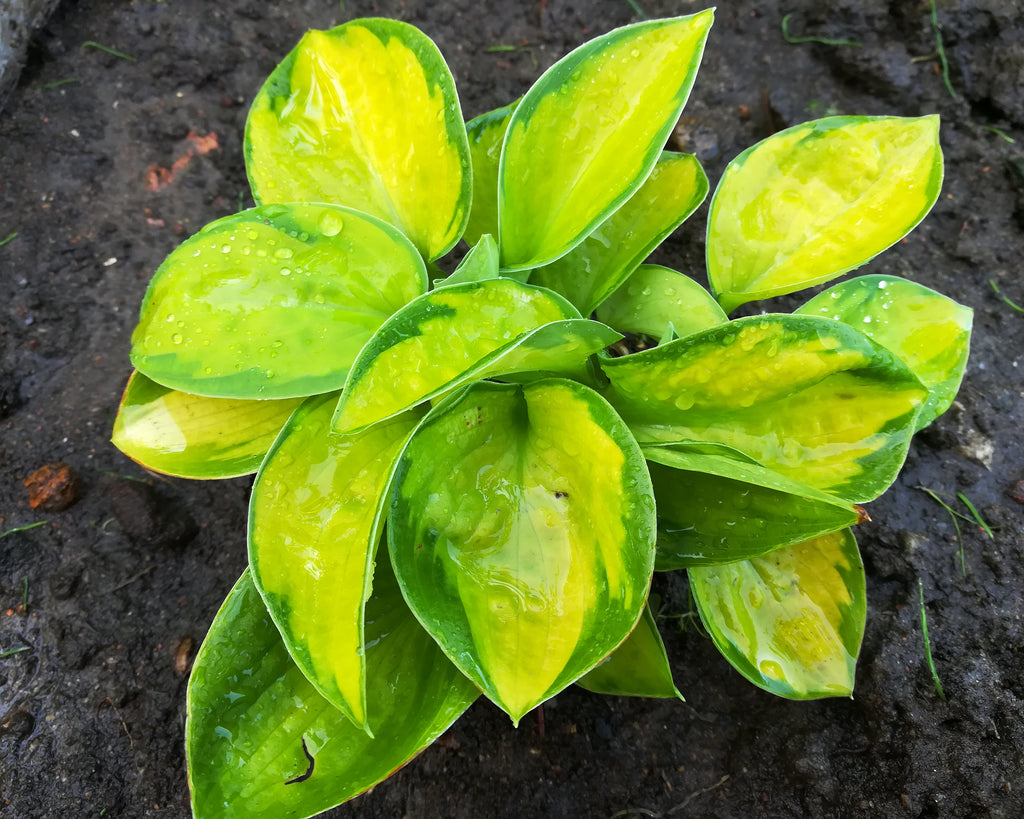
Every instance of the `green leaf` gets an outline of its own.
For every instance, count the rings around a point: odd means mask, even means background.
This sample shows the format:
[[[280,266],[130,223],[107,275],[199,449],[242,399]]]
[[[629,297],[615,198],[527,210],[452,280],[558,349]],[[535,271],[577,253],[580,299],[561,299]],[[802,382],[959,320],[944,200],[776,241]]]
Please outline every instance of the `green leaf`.
[[[903,237],[922,220],[936,200],[942,181],[942,157],[938,137],[938,116],[914,118],[880,117],[833,117],[801,124],[780,132],[745,151],[729,165],[712,200],[707,233],[707,263],[711,285],[726,313],[747,302],[788,293],[834,278],[861,265]]]
[[[586,673],[618,646],[635,627],[644,605],[653,568],[655,527],[653,497],[642,454],[623,423],[594,391],[573,382],[549,378],[523,387],[480,382],[453,396],[429,415],[403,452],[395,478],[388,527],[389,546],[400,585],[411,609],[457,666],[517,723],[524,714]]]
[[[851,695],[854,685],[854,672],[866,622],[866,586],[863,566],[852,531],[844,530],[775,551],[762,557],[723,565],[688,569],[691,585],[702,621],[722,655],[752,683],[776,695],[798,700]]]
[[[510,104],[476,117],[466,124],[472,167],[472,205],[469,219],[463,238],[470,244],[476,244],[481,236],[487,234],[498,235],[498,177],[502,144],[513,113],[519,101]]]
[[[302,819],[331,808],[379,783],[440,736],[478,696],[477,690],[444,656],[415,620],[402,600],[386,562],[378,568],[373,597],[367,602],[368,705],[377,728],[375,740],[354,725],[315,690],[292,661],[246,570],[216,617],[196,659],[188,686],[186,746],[193,815],[199,819]]]
[[[530,283],[550,288],[566,297],[586,317],[627,279],[646,257],[699,206],[707,194],[708,181],[697,159],[691,155],[664,152],[651,174],[634,195],[566,255],[531,272]]]
[[[922,429],[950,407],[959,389],[968,357],[973,311],[933,290],[899,277],[875,275],[860,277],[841,283],[817,296],[794,312],[801,314],[826,316],[853,326],[901,358],[930,391],[917,423],[917,429]]]
[[[810,316],[766,315],[736,320],[650,350],[615,359],[602,358],[601,365],[612,384],[607,396],[641,442],[706,441],[730,445],[784,476],[856,503],[873,499],[891,484],[904,460],[926,390],[901,360],[857,331],[839,322]]]
[[[691,89],[714,12],[707,10],[691,16],[643,22],[618,29],[590,41],[560,60],[537,81],[514,111],[505,136],[499,168],[499,241],[503,269],[536,268],[565,254],[625,203],[650,175]]]
[[[858,513],[853,505],[794,481],[756,464],[719,454],[708,454],[702,445],[675,444],[642,448],[648,461],[658,510],[658,533],[656,570],[661,571],[722,563],[755,557],[776,549],[848,527],[858,522]]]
[[[136,368],[158,383],[192,394],[226,398],[293,398],[340,389],[359,349],[391,314],[427,289],[424,261],[409,242],[393,228],[372,217],[345,208],[316,204],[262,206],[213,222],[170,254],[154,275],[143,301],[140,321],[133,334],[131,358]]]
[[[641,265],[622,285],[597,308],[597,315],[600,321],[623,333],[645,334],[657,339],[662,338],[672,329],[679,338],[727,322],[727,317],[710,293],[689,277],[668,268],[656,265]]]
[[[418,298],[387,321],[360,354],[352,368],[335,416],[334,431],[345,434],[352,433],[474,379],[526,370],[579,371],[591,355],[621,337],[599,323],[582,320],[570,304],[548,290],[502,278],[443,287]]]
[[[379,539],[385,495],[398,454],[422,416],[409,413],[357,435],[342,437],[328,434],[337,393],[309,398],[285,426],[261,468],[252,491],[249,520],[249,555],[254,581],[293,658],[319,692],[369,733],[372,727],[365,707],[364,604],[370,593],[374,558]]]
[[[484,234],[470,249],[452,274],[446,278],[435,282],[435,287],[446,286],[463,283],[483,281],[489,279],[497,278],[499,274],[497,243],[491,234]]]
[[[627,639],[603,662],[578,680],[577,684],[585,689],[596,693],[609,695],[683,699],[673,681],[671,670],[663,642],[649,605],[646,605],[639,623]]]
[[[346,205],[377,217],[399,228],[428,260],[437,258],[453,247],[463,232],[472,200],[469,148],[453,78],[435,44],[413,26],[393,20],[363,18],[327,31],[309,31],[270,76],[253,102],[246,124],[245,143],[246,166],[256,203],[327,202]]]
[[[297,398],[272,401],[209,398],[176,391],[158,384],[140,373],[134,372],[129,380],[114,423],[112,441],[121,451],[148,469],[174,476],[197,479],[226,478],[255,473],[278,433],[301,400]]]

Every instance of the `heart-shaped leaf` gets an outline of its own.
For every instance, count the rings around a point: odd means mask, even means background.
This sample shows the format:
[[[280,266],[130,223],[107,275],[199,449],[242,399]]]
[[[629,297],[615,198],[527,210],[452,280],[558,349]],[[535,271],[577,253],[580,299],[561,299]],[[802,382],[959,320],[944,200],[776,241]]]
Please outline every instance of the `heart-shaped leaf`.
[[[468,218],[471,199],[469,148],[453,78],[435,44],[413,26],[394,20],[362,18],[327,31],[309,31],[270,76],[252,104],[245,130],[246,168],[257,203],[326,202],[346,205],[373,215],[399,228],[428,260],[442,256],[459,240]]]
[[[595,693],[610,695],[684,699],[674,684],[664,645],[649,605],[645,609],[640,621],[625,642],[609,655],[607,659],[578,680],[577,685]]]
[[[851,695],[854,685],[854,672],[866,621],[866,586],[864,572],[854,535],[844,530],[774,551],[762,557],[722,565],[688,569],[691,587],[703,624],[726,659],[751,682],[767,691],[793,700]]]
[[[505,136],[499,171],[499,241],[503,269],[521,269],[542,266],[566,253],[628,200],[650,174],[689,94],[713,17],[711,9],[690,16],[644,22],[620,28],[587,43],[560,60],[539,79],[515,108]]]
[[[112,441],[121,451],[147,468],[165,474],[194,479],[228,478],[254,473],[289,416],[301,402],[299,398],[273,401],[209,398],[183,393],[158,384],[140,373],[134,372],[129,380],[114,423]]]
[[[641,442],[708,441],[731,445],[771,469],[797,481],[857,503],[875,498],[891,484],[904,460],[926,390],[901,360],[851,327],[836,321],[810,316],[766,315],[736,320],[652,349],[616,359],[602,358],[601,365],[612,383],[608,396]]]
[[[131,358],[136,368],[158,383],[189,393],[224,398],[293,398],[340,389],[359,349],[392,313],[426,290],[426,272],[421,256],[397,230],[374,218],[345,208],[316,204],[268,205],[214,221],[171,253],[154,275],[143,302],[140,321],[133,334]]]
[[[472,167],[472,205],[469,218],[463,238],[471,245],[475,245],[484,234],[498,235],[498,176],[502,144],[513,112],[518,104],[518,100],[510,105],[482,114],[466,124]]]
[[[452,396],[429,415],[403,452],[395,480],[388,526],[389,546],[399,583],[411,608],[450,658],[517,722],[525,713],[590,670],[626,638],[641,616],[653,568],[655,527],[653,497],[642,454],[622,422],[596,392],[573,382],[550,378],[524,387],[479,382]]]
[[[917,423],[917,428],[921,430],[950,407],[959,389],[968,357],[973,311],[933,290],[899,277],[875,275],[860,277],[841,283],[815,297],[796,311],[800,314],[826,316],[853,326],[901,358],[930,391]]]
[[[861,265],[903,237],[924,218],[938,196],[943,174],[937,115],[915,118],[881,117],[833,117],[809,122],[781,131],[743,152],[729,165],[712,200],[707,233],[707,266],[712,287],[726,313],[747,302],[793,292],[834,278]]]
[[[318,693],[292,661],[246,570],[216,617],[196,659],[188,686],[186,746],[193,815],[205,819],[301,819],[320,813],[372,787],[439,737],[477,698],[478,690],[448,661],[406,608],[386,562],[378,570],[374,592],[367,604],[368,705],[378,731],[372,739]]]
[[[566,255],[531,272],[530,283],[550,288],[566,297],[586,317],[627,279],[647,256],[700,205],[707,193],[708,181],[697,159],[692,155],[664,152],[651,174],[635,194]]]
[[[589,356],[620,338],[619,334],[595,322],[583,321],[569,303],[550,291],[502,278],[442,287],[420,297],[387,321],[361,352],[350,373],[335,416],[334,431],[349,434],[474,379],[532,369],[575,372],[581,368]]]
[[[409,412],[357,435],[343,437],[328,434],[337,393],[309,398],[285,426],[262,466],[253,487],[249,519],[249,558],[254,580],[296,664],[322,694],[363,729],[372,731],[365,705],[364,604],[370,593],[374,558],[379,538],[384,497],[397,456],[421,417]]]
[[[658,535],[656,569],[660,571],[723,563],[754,557],[776,549],[848,527],[858,522],[858,513],[853,505],[799,483],[758,465],[724,455],[706,453],[701,445],[674,444],[643,447],[650,469],[658,511]]]
[[[728,322],[727,316],[710,293],[689,277],[668,268],[657,265],[641,265],[622,285],[597,308],[597,317],[604,323],[621,332],[648,335],[659,340],[671,332],[678,338]]]

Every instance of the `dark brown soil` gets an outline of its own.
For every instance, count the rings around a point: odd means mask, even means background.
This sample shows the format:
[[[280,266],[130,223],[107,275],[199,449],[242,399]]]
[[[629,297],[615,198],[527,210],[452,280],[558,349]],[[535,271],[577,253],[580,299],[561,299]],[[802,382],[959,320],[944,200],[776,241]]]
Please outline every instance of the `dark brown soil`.
[[[943,84],[928,3],[915,0],[723,0],[680,132],[681,148],[698,151],[714,184],[730,157],[773,130],[828,113],[941,114],[947,177],[941,201],[911,237],[870,264],[870,272],[904,275],[944,292],[976,309],[972,357],[958,404],[916,440],[899,484],[869,509],[873,522],[857,528],[868,572],[869,620],[854,699],[794,704],[757,691],[729,669],[691,619],[668,617],[662,622],[677,682],[688,702],[638,701],[567,691],[516,730],[492,705],[481,701],[438,743],[396,776],[332,815],[386,817],[663,817],[1020,817],[1024,811],[1024,318],[996,296],[989,280],[1020,305],[1024,302],[1024,15],[1018,0],[942,0],[937,4],[955,99]],[[17,234],[0,248],[0,532],[45,520],[45,525],[0,538],[0,817],[182,817],[189,814],[183,750],[184,669],[245,560],[246,479],[217,484],[157,479],[136,467],[107,442],[128,370],[128,340],[146,282],[164,256],[188,234],[249,202],[240,148],[246,107],[265,76],[305,30],[368,15],[395,16],[416,24],[437,41],[456,77],[467,118],[514,99],[559,56],[589,37],[637,19],[632,4],[619,0],[341,2],[226,0],[84,0],[63,3],[35,37],[19,84],[0,115],[0,239]],[[24,481],[40,467],[63,460],[77,476],[77,501],[63,512],[32,508]],[[690,273],[702,270],[704,206],[658,256],[660,261]],[[959,543],[949,516],[921,487],[951,498],[963,492],[992,527],[994,538],[963,521]],[[922,582],[935,663],[948,699],[939,700],[925,657],[918,602]],[[685,579],[660,575],[655,584],[671,614],[687,612]],[[787,12],[791,33],[861,41],[862,47],[786,43],[779,24]],[[649,16],[691,13],[701,4],[676,0],[639,0]],[[131,54],[131,61],[86,46],[88,40]]]

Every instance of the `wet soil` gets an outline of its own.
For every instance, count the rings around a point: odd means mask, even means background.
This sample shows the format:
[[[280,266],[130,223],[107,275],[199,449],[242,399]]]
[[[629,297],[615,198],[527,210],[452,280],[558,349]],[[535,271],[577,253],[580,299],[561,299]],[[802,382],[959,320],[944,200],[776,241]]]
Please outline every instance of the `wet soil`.
[[[1018,0],[939,0],[951,89],[943,81],[928,4],[917,0],[723,1],[674,147],[698,152],[714,185],[731,156],[774,130],[827,113],[941,114],[947,176],[941,201],[912,236],[868,265],[871,272],[908,276],[975,308],[972,359],[957,406],[916,439],[898,485],[869,509],[873,522],[857,527],[868,574],[869,614],[854,699],[790,703],[754,689],[728,668],[689,616],[685,579],[659,575],[654,586],[665,601],[663,629],[684,703],[599,697],[572,688],[516,729],[492,705],[479,701],[438,744],[378,788],[331,814],[341,817],[661,817],[1018,817],[1024,812],[1024,320],[989,285],[1024,305],[1024,15]],[[224,595],[244,566],[247,480],[209,483],[157,479],[132,464],[107,442],[128,369],[128,341],[147,280],[166,254],[203,224],[249,204],[240,147],[246,107],[266,75],[308,27],[327,27],[361,15],[395,16],[418,25],[436,40],[454,72],[467,118],[516,98],[555,59],[590,36],[637,19],[634,4],[609,0],[264,3],[251,0],[64,1],[33,39],[22,78],[0,115],[0,242],[0,296],[0,531],[43,523],[0,538],[0,817],[187,816],[182,716],[187,667]],[[700,276],[706,204],[659,253],[658,261]],[[25,481],[41,467],[59,462],[71,470],[73,503],[31,506]],[[967,514],[956,493],[969,497],[993,533],[961,520],[959,539],[949,514],[920,488],[930,488]],[[947,698],[939,699],[924,655],[918,585],[925,598],[934,662]],[[779,24],[788,12],[790,34],[858,41],[860,46],[786,43]],[[697,3],[639,0],[651,17],[696,12]],[[88,40],[125,53],[129,60],[86,45]],[[788,310],[797,300],[760,305]]]

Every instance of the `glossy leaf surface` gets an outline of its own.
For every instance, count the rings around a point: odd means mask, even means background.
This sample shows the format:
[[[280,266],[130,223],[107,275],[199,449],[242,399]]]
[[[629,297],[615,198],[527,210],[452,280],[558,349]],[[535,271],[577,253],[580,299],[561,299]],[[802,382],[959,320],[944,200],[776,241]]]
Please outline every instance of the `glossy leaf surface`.
[[[740,319],[640,353],[601,362],[611,382],[609,397],[641,442],[708,441],[733,446],[769,468],[799,482],[855,502],[876,498],[894,479],[904,459],[926,389],[898,358],[846,324],[817,317],[770,315]]]
[[[373,561],[379,539],[384,496],[397,455],[420,418],[410,412],[355,436],[330,435],[330,424],[337,393],[309,398],[287,424],[261,468],[253,488],[249,520],[249,557],[253,578],[295,662],[323,696],[347,714],[356,725],[371,730],[365,705],[364,606],[372,585]]]
[[[531,272],[530,283],[550,288],[566,297],[586,317],[615,290],[665,238],[689,216],[705,198],[708,188],[707,179],[697,159],[692,155],[664,152],[651,174],[634,195],[566,255]]]
[[[653,497],[642,454],[622,422],[594,391],[573,382],[551,378],[523,387],[480,382],[453,396],[430,414],[403,452],[396,476],[388,532],[392,560],[407,602],[449,657],[517,722],[525,713],[590,670],[625,639],[641,616],[653,568],[655,527]]]
[[[453,273],[445,279],[437,282],[435,286],[446,286],[497,278],[499,274],[498,259],[498,250],[496,241],[491,234],[485,234],[472,246]]]
[[[712,201],[707,234],[707,263],[712,287],[727,313],[743,303],[792,292],[828,280],[859,266],[904,236],[923,219],[937,198],[942,180],[942,157],[938,139],[938,116],[915,118],[879,117],[832,117],[798,125],[775,134],[741,154],[728,167]]]
[[[121,451],[147,468],[165,474],[194,479],[229,478],[256,472],[277,434],[302,399],[287,399],[272,401],[208,398],[180,392],[158,384],[135,371],[129,380],[114,423],[112,441]]]
[[[973,314],[972,310],[926,287],[898,277],[876,275],[860,277],[839,284],[820,294],[798,309],[796,313],[833,318],[853,326],[901,358],[930,391],[917,423],[917,429],[923,428],[948,409],[957,394],[967,362]]]
[[[510,121],[518,101],[484,114],[473,119],[466,124],[472,167],[472,205],[469,218],[463,238],[471,245],[475,245],[483,234],[498,235],[498,176],[502,144]]]
[[[528,369],[578,370],[588,357],[620,337],[601,324],[581,320],[573,307],[550,291],[502,278],[438,288],[411,303],[388,321],[362,351],[352,369],[340,401],[333,428],[342,433],[357,431],[475,378]]]
[[[315,690],[291,659],[246,570],[230,594],[213,623],[194,664],[188,688],[186,743],[193,814],[198,819],[273,819],[310,817],[352,797],[381,781],[441,735],[478,696],[477,690],[443,655],[404,605],[386,562],[379,568],[374,593],[367,605],[368,702],[376,733],[372,740]]]
[[[858,514],[852,505],[792,480],[756,464],[723,455],[704,452],[700,446],[676,445],[645,447],[655,493],[658,515],[658,535],[656,569],[661,571],[722,563],[755,557],[776,549],[851,526],[858,521]]]
[[[434,44],[416,28],[396,20],[362,19],[325,31],[309,31],[272,74],[254,100],[246,125],[245,144],[246,167],[257,203],[326,202],[346,205],[378,217],[401,230],[428,260],[441,256],[457,242],[468,218],[471,199],[469,148],[452,75]]]
[[[665,267],[645,264],[640,266],[622,285],[597,308],[597,318],[620,332],[643,334],[659,339],[672,330],[679,338],[727,322],[727,316],[710,293],[689,277]]]
[[[645,609],[640,621],[627,639],[603,662],[578,680],[576,684],[595,693],[610,695],[683,699],[673,681],[671,670],[663,642],[649,605]]]
[[[226,398],[292,398],[339,389],[360,348],[390,315],[426,289],[426,273],[421,257],[403,236],[383,222],[348,209],[316,204],[263,206],[213,222],[170,254],[153,277],[143,303],[139,323],[132,336],[131,358],[136,368],[158,383],[189,393]]]
[[[767,691],[793,700],[850,695],[853,690],[855,666],[864,630],[866,615],[866,588],[864,572],[855,539],[849,529],[774,551],[762,557],[723,565],[689,569],[691,587],[704,626],[723,655],[747,679]]]
[[[690,92],[713,15],[708,9],[692,16],[643,22],[618,29],[585,44],[560,60],[539,79],[515,109],[504,141],[499,172],[499,241],[503,268],[518,269],[538,267],[562,256],[630,198],[651,172]]]

